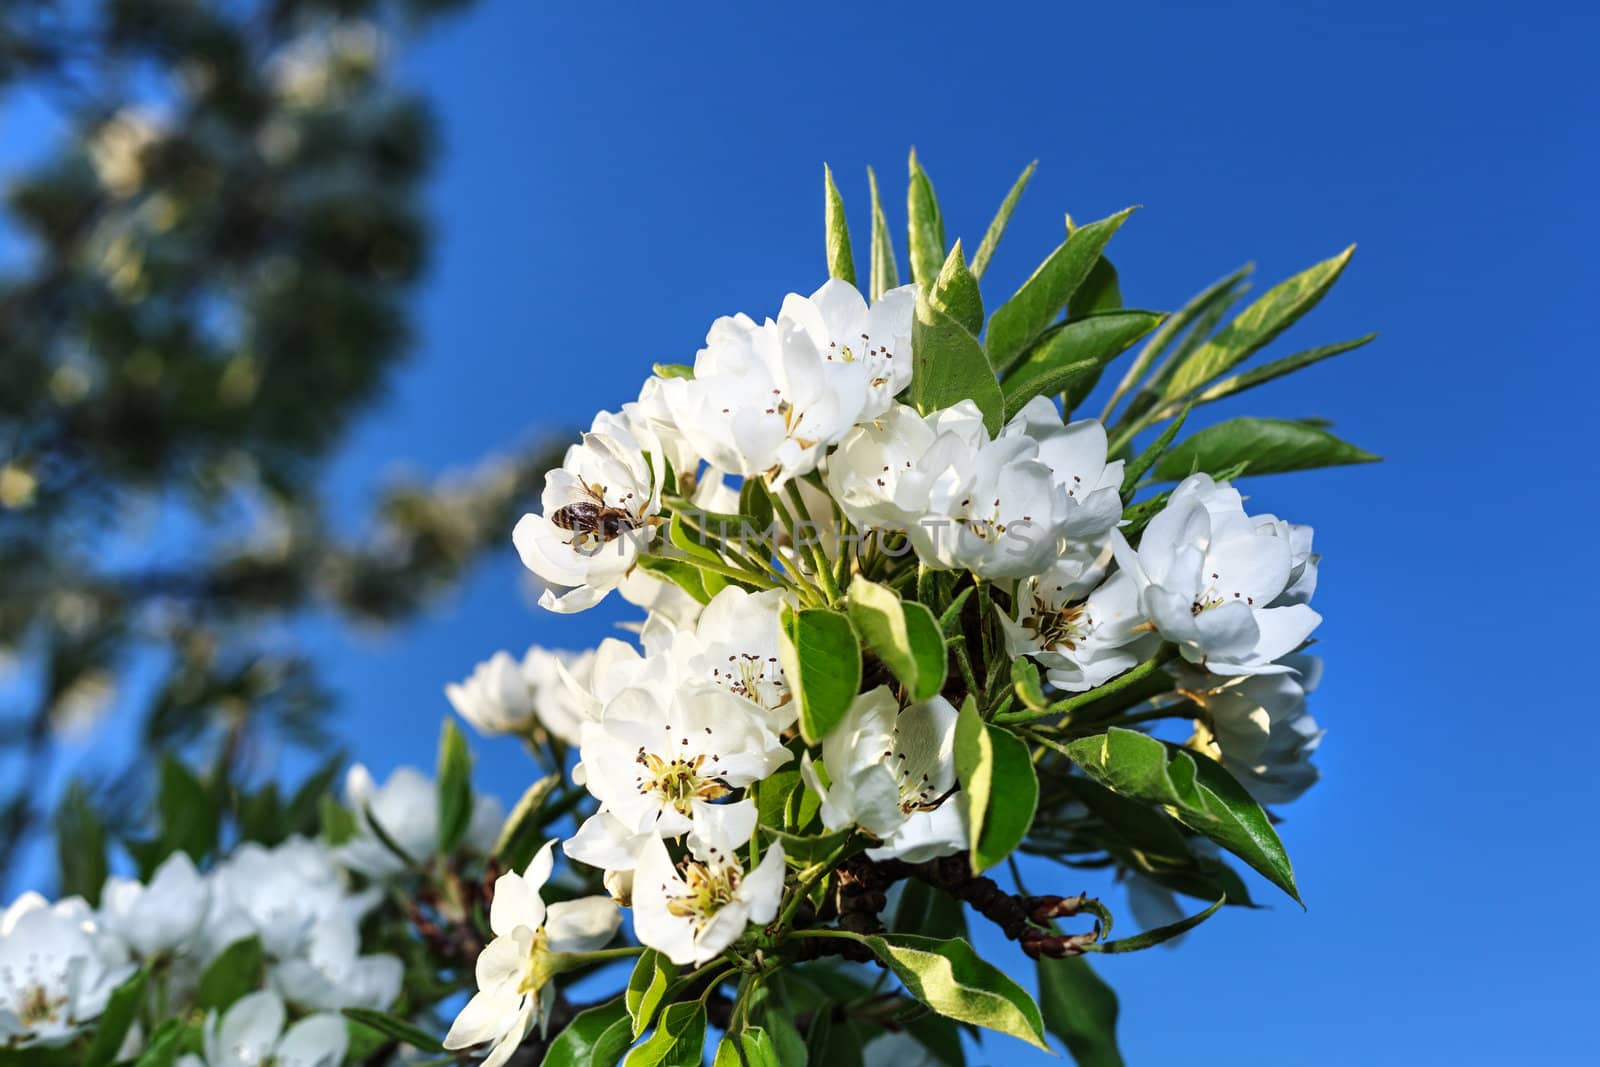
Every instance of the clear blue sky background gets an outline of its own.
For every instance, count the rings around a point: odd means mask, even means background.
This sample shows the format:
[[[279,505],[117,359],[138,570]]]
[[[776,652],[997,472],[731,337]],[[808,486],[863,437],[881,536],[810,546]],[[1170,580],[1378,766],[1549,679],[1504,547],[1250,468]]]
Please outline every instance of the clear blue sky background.
[[[688,361],[716,314],[774,314],[783,294],[822,281],[821,165],[833,164],[865,251],[865,165],[875,165],[899,220],[906,148],[914,143],[938,185],[950,233],[975,241],[1018,169],[1037,156],[1041,166],[985,284],[992,302],[1004,297],[1060,238],[1063,210],[1084,221],[1142,203],[1112,247],[1129,304],[1166,309],[1249,258],[1266,284],[1359,241],[1355,262],[1332,296],[1286,340],[1298,347],[1381,330],[1374,346],[1228,404],[1222,415],[1328,416],[1342,435],[1387,457],[1385,464],[1246,482],[1259,508],[1317,526],[1327,677],[1313,707],[1325,728],[1321,784],[1288,810],[1283,830],[1310,909],[1228,910],[1177,948],[1095,962],[1122,997],[1121,1041],[1131,1064],[1591,1063],[1600,1058],[1592,762],[1600,738],[1591,690],[1596,537],[1594,479],[1596,91],[1591,52],[1600,30],[1592,5],[1536,3],[885,4],[557,5],[487,0],[407,61],[440,110],[448,151],[431,195],[440,246],[422,304],[421,350],[331,474],[330,489],[352,517],[398,461],[435,471],[565,428],[630,398],[653,360]],[[621,605],[562,619],[531,608],[509,554],[478,572],[461,595],[405,634],[353,637],[313,625],[347,699],[342,727],[353,751],[376,768],[431,761],[444,684],[499,647],[588,646],[610,631]],[[516,745],[479,745],[483,784],[514,800],[530,771]],[[973,1062],[1046,1063],[1019,1044],[994,1037]],[[1036,890],[1077,891],[1038,872]]]

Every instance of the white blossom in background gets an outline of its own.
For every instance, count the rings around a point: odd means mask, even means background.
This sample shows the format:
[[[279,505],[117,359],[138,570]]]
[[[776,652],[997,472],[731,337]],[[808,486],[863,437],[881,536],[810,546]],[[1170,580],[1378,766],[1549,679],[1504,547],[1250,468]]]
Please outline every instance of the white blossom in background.
[[[270,975],[271,984],[286,1000],[303,1009],[335,1012],[347,1007],[354,1007],[382,1010],[394,1003],[400,992],[404,974],[403,962],[397,957],[385,954],[361,954],[359,927],[354,920],[341,916],[331,916],[317,922],[312,928],[299,954],[274,964]]]
[[[1321,658],[1295,654],[1284,659],[1285,673],[1245,676],[1226,679],[1209,678],[1197,671],[1180,671],[1177,677],[1186,694],[1202,703],[1220,761],[1260,804],[1281,804],[1293,801],[1318,780],[1319,773],[1310,760],[1324,734],[1306,707],[1306,695],[1315,689],[1323,671]]]
[[[446,684],[445,691],[447,698],[458,713],[480,733],[486,735],[523,734],[529,731],[535,722],[534,695],[520,665],[506,652],[498,651],[488,660],[478,664],[464,682]]]
[[[205,926],[204,938],[213,956],[243,937],[257,936],[269,955],[284,960],[301,954],[308,948],[314,927],[324,920],[342,920],[357,924],[381,900],[380,890],[374,889],[353,893],[331,852],[319,844],[301,837],[292,837],[272,849],[251,841],[241,845],[211,873],[211,907]]]
[[[406,871],[406,864],[382,841],[372,827],[373,822],[414,861],[422,863],[434,854],[438,840],[438,798],[434,781],[413,767],[398,767],[380,787],[364,765],[357,763],[348,768],[345,783],[345,798],[356,825],[356,835],[336,848],[335,857],[347,868],[374,878],[390,877]],[[498,799],[480,794],[474,797],[473,808],[463,844],[476,854],[487,854],[495,842],[504,820],[504,811]]]
[[[858,696],[840,723],[822,741],[822,755],[831,782],[825,789],[808,753],[802,757],[801,774],[807,785],[821,797],[820,816],[830,831],[857,825],[881,839],[891,837],[914,813],[929,811],[946,801],[956,782],[953,748],[957,711],[940,695],[902,709],[887,685]]]
[[[915,301],[914,285],[889,291],[870,307],[853,285],[831,279],[808,298],[792,294],[785,298],[777,320],[758,323],[744,314],[716,319],[695,359],[693,378],[665,378],[660,389],[676,427],[696,453],[717,469],[746,476],[771,476],[775,488],[818,467],[825,450],[840,440],[855,424],[877,418],[910,382],[912,371],[910,335]]]
[[[118,938],[141,958],[148,959],[164,953],[186,953],[194,946],[210,902],[210,887],[186,853],[180,851],[172,854],[157,867],[147,885],[134,880],[112,876],[106,881],[100,898],[99,921],[106,932]]]
[[[348,1034],[344,1017],[329,1013],[308,1015],[285,1029],[287,1011],[281,998],[275,992],[264,990],[244,995],[219,1016],[214,1010],[207,1017],[202,1036],[203,1057],[189,1054],[178,1059],[178,1067],[336,1067],[343,1062],[348,1044]]]
[[[1137,583],[1123,571],[1105,579],[1105,555],[1085,561],[1082,556],[1066,556],[1041,575],[1021,582],[1016,589],[1014,615],[1000,617],[1010,657],[1032,656],[1044,670],[1047,682],[1066,692],[1082,692],[1094,688],[1138,664],[1159,642],[1145,627]]]
[[[1320,616],[1304,603],[1292,602],[1297,540],[1301,545],[1299,583],[1303,588],[1310,563],[1308,528],[1296,534],[1288,524],[1269,516],[1247,517],[1238,491],[1199,473],[1185,479],[1145,529],[1136,552],[1119,533],[1112,534],[1117,563],[1134,578],[1140,589],[1141,605],[1160,636],[1176,644],[1185,660],[1220,675],[1280,673],[1289,669],[1278,661],[1301,645],[1320,621]]]
[[[596,896],[545,905],[540,895],[553,867],[553,840],[541,848],[523,874],[507,873],[496,881],[489,919],[494,938],[479,956],[475,967],[477,991],[459,1013],[443,1042],[445,1049],[460,1050],[487,1043],[492,1045],[482,1067],[498,1067],[508,1060],[536,1023],[546,1020],[555,995],[551,954],[589,952],[602,948],[614,935],[620,923],[621,913],[612,899]]]
[[[634,565],[640,551],[652,541],[661,499],[657,472],[645,450],[661,447],[650,439],[638,440],[643,431],[621,416],[602,412],[580,442],[570,447],[561,467],[548,472],[541,498],[542,512],[523,515],[513,530],[513,540],[523,564],[547,585],[540,598],[541,607],[560,613],[572,613],[592,607],[618,586]]]
[[[589,703],[582,691],[591,687],[595,664],[593,650],[576,653],[531,646],[522,659],[521,670],[532,695],[536,719],[551,735],[572,746],[580,744],[582,723],[591,720]]]
[[[746,872],[739,852],[754,830],[757,816],[753,803],[707,806],[696,811],[694,830],[687,836],[688,855],[675,864],[662,839],[649,838],[634,876],[633,906],[635,933],[642,943],[661,952],[679,966],[703,963],[715,957],[736,940],[750,923],[768,923],[776,917],[783,889],[785,862],[782,846],[774,842],[764,853],[754,870]]]
[[[1104,429],[1094,422],[1063,425],[1052,401],[1038,397],[991,439],[976,403],[964,401],[923,418],[910,408],[898,404],[875,423],[852,430],[828,461],[827,483],[838,503],[858,527],[906,531],[922,562],[942,569],[966,569],[986,578],[1007,579],[1037,576],[1069,550],[1096,550],[1120,517],[1121,462],[1106,464]]]
[[[103,1013],[112,991],[135,971],[121,940],[104,932],[83,899],[75,897],[51,904],[35,892],[22,895],[0,914],[0,1046],[61,1045]]]
[[[694,819],[735,790],[765,777],[792,758],[777,736],[749,712],[747,701],[708,685],[661,694],[638,688],[626,689],[607,705],[599,723],[586,726],[581,752],[587,789],[601,802],[601,808],[564,847],[572,858],[605,869],[625,869],[615,864],[594,861],[655,835],[674,837],[690,831]]]

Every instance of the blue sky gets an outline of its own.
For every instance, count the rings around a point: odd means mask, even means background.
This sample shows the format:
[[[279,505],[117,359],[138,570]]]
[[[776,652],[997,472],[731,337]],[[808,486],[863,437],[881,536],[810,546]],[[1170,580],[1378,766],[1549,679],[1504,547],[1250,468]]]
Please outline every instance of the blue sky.
[[[1082,221],[1143,204],[1112,245],[1129,304],[1165,309],[1249,259],[1264,285],[1358,242],[1345,280],[1277,351],[1381,331],[1372,346],[1219,407],[1216,413],[1330,417],[1341,435],[1388,458],[1382,465],[1247,481],[1256,507],[1317,526],[1327,675],[1315,699],[1324,781],[1286,812],[1282,829],[1310,909],[1228,910],[1176,948],[1095,962],[1122,997],[1121,1040],[1129,1062],[1586,1064],[1599,1048],[1590,755],[1600,741],[1587,684],[1596,517],[1592,478],[1596,276],[1585,239],[1595,234],[1598,97],[1587,47],[1600,29],[1594,8],[1574,4],[1254,3],[1085,5],[817,4],[781,12],[773,5],[549,5],[487,0],[410,57],[406,73],[433,94],[448,150],[430,195],[440,241],[421,304],[421,346],[387,400],[359,429],[328,481],[342,509],[354,516],[397,464],[439,471],[543,434],[562,434],[631,397],[653,361],[688,361],[717,314],[774,314],[784,294],[822,281],[821,168],[834,166],[864,250],[867,164],[878,169],[893,220],[901,218],[905,149],[914,144],[937,184],[949,233],[975,241],[1019,168],[1036,157],[1041,165],[985,283],[991,303],[1003,298],[1060,239],[1062,211]],[[374,769],[431,761],[444,684],[499,647],[592,645],[624,614],[618,604],[564,619],[531,608],[509,554],[480,570],[460,594],[404,634],[349,636],[313,624],[347,700],[341,732]],[[483,784],[514,800],[532,771],[514,743],[478,745]],[[994,1037],[974,1063],[1045,1063],[1018,1043]],[[1034,889],[1078,890],[1038,872]]]

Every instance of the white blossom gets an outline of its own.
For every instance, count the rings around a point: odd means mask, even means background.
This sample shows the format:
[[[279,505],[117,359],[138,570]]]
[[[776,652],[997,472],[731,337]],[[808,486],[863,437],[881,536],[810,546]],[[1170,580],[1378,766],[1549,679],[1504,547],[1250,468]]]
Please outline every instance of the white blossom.
[[[257,936],[270,956],[282,959],[300,955],[308,947],[314,926],[325,920],[344,920],[357,924],[381,898],[377,889],[352,894],[346,879],[330,852],[315,842],[299,837],[293,837],[271,849],[251,841],[242,845],[211,873],[211,908],[208,913],[203,936],[213,956],[238,939]]]
[[[177,1067],[336,1067],[343,1062],[348,1044],[346,1021],[339,1015],[322,1013],[306,1016],[284,1030],[288,1015],[282,999],[269,989],[244,995],[219,1016],[215,1011],[208,1014],[202,1037],[203,1058],[190,1054],[179,1059]]]
[[[745,802],[730,805],[708,805],[695,812],[694,831],[688,835],[688,855],[675,864],[662,839],[654,837],[648,841],[635,871],[633,901],[635,932],[642,943],[661,952],[679,966],[703,963],[715,957],[736,940],[751,922],[766,923],[775,919],[783,888],[785,860],[781,844],[770,844],[755,869],[746,873],[738,851],[755,830],[755,805]]]
[[[522,874],[504,873],[495,884],[489,919],[494,938],[479,956],[475,967],[477,991],[459,1013],[442,1044],[453,1051],[492,1042],[484,1067],[497,1067],[507,1061],[536,1023],[546,1019],[554,997],[552,954],[589,952],[602,948],[613,936],[622,918],[616,904],[608,898],[596,896],[546,905],[540,895],[553,867],[553,840],[542,847]]]
[[[111,992],[134,971],[120,940],[105,934],[83,899],[74,897],[52,904],[36,893],[24,893],[0,914],[0,1046],[61,1045],[104,1011]]]
[[[830,831],[855,825],[882,839],[896,833],[914,813],[931,811],[947,800],[956,783],[953,749],[957,711],[940,695],[902,709],[888,686],[881,686],[856,698],[845,717],[822,741],[823,763],[831,780],[825,790],[808,752],[802,759],[801,772],[808,786],[821,796],[820,816]]]
[[[1105,554],[1086,560],[1081,556],[1065,556],[1042,575],[1019,582],[1016,592],[1014,617],[1000,616],[1010,657],[1032,656],[1038,661],[1050,683],[1063,691],[1082,692],[1096,687],[1138,664],[1158,641],[1141,626],[1146,622],[1139,603],[1139,588],[1132,578],[1120,571],[1105,579]]]
[[[571,652],[531,646],[522,659],[521,670],[533,696],[534,712],[538,721],[550,734],[569,745],[580,744],[582,723],[592,720],[591,703],[584,692],[591,688],[595,665],[595,651]]]
[[[133,879],[110,877],[102,890],[99,916],[101,927],[118,938],[140,957],[148,959],[163,953],[185,952],[192,948],[209,905],[210,887],[186,853],[180,851],[172,854],[157,867],[147,886]]]
[[[534,694],[520,665],[506,652],[498,651],[488,660],[478,664],[465,682],[446,684],[445,691],[447,698],[458,713],[483,735],[525,734],[535,722]]]
[[[1290,669],[1277,661],[1297,648],[1320,622],[1320,616],[1302,602],[1285,602],[1295,575],[1296,541],[1301,545],[1300,585],[1303,592],[1308,569],[1315,571],[1309,557],[1309,529],[1295,534],[1287,524],[1270,516],[1247,517],[1239,492],[1200,473],[1185,479],[1145,529],[1136,552],[1118,531],[1112,535],[1117,562],[1138,583],[1142,608],[1162,637],[1176,644],[1185,659],[1219,675],[1279,673]]]
[[[832,279],[807,298],[792,293],[785,298],[777,320],[758,323],[744,314],[716,319],[695,359],[693,378],[666,378],[660,388],[677,429],[713,468],[746,476],[771,476],[775,487],[816,468],[827,448],[838,442],[853,425],[878,417],[910,382],[912,370],[910,336],[916,289],[910,285],[885,293],[871,308],[853,285]]]
[[[661,448],[625,417],[602,412],[595,420],[594,428],[567,452],[561,467],[548,472],[541,498],[542,512],[523,515],[513,531],[513,540],[523,564],[547,585],[540,598],[541,607],[561,613],[581,611],[593,606],[619,585],[654,536],[662,486],[646,449]]]
[[[375,878],[391,877],[406,871],[406,864],[381,840],[371,824],[375,822],[387,836],[418,864],[435,854],[438,831],[438,800],[435,782],[413,767],[398,767],[380,787],[363,764],[352,764],[346,775],[345,798],[356,822],[356,835],[337,848],[337,859],[346,867]],[[493,845],[504,820],[504,810],[496,798],[476,794],[463,845],[479,854],[486,854]]]
[[[1201,701],[1216,753],[1222,763],[1261,804],[1281,804],[1293,801],[1318,780],[1318,771],[1310,760],[1324,734],[1306,707],[1306,697],[1319,683],[1323,664],[1319,657],[1297,655],[1284,659],[1285,673],[1210,679],[1193,670],[1179,672],[1180,684],[1191,698]]]
[[[389,954],[361,954],[359,928],[354,920],[343,916],[329,916],[314,924],[299,954],[279,962],[272,969],[271,982],[284,998],[299,1007],[310,1010],[337,1011],[347,1006],[382,1010],[394,1003],[400,992],[404,974],[402,960]]]

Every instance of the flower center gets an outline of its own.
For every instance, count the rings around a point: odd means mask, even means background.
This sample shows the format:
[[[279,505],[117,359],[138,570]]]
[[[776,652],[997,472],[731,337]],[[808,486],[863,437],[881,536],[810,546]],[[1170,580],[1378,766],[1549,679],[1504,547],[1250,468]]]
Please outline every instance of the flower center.
[[[1022,626],[1037,632],[1041,645],[1047,648],[1064,647],[1070,651],[1076,651],[1078,642],[1090,627],[1090,620],[1086,617],[1087,602],[1056,606],[1052,605],[1042,597],[1035,595],[1033,599],[1032,612],[1021,620]]]
[[[43,985],[35,985],[25,991],[19,1006],[19,1017],[24,1027],[33,1027],[43,1023],[56,1021],[58,1010],[65,1004],[65,997],[52,999]]]
[[[707,757],[703,754],[687,757],[676,757],[669,760],[641,749],[636,760],[645,770],[636,780],[641,795],[654,795],[683,815],[688,816],[692,813],[692,801],[696,799],[711,801],[728,795],[732,791],[714,776],[703,771]]]
[[[791,697],[777,658],[773,656],[764,657],[753,653],[739,653],[728,656],[729,668],[713,668],[711,681],[731,692],[770,709],[775,709],[788,703]]]
[[[546,933],[542,927],[534,934],[525,964],[522,978],[518,986],[518,994],[534,994],[545,985],[552,976],[548,962],[549,953]]]
[[[670,898],[666,904],[668,913],[676,917],[694,919],[697,925],[703,925],[723,907],[734,899],[741,879],[741,872],[737,866],[729,864],[713,867],[691,860],[682,864],[680,869],[687,891]]]

